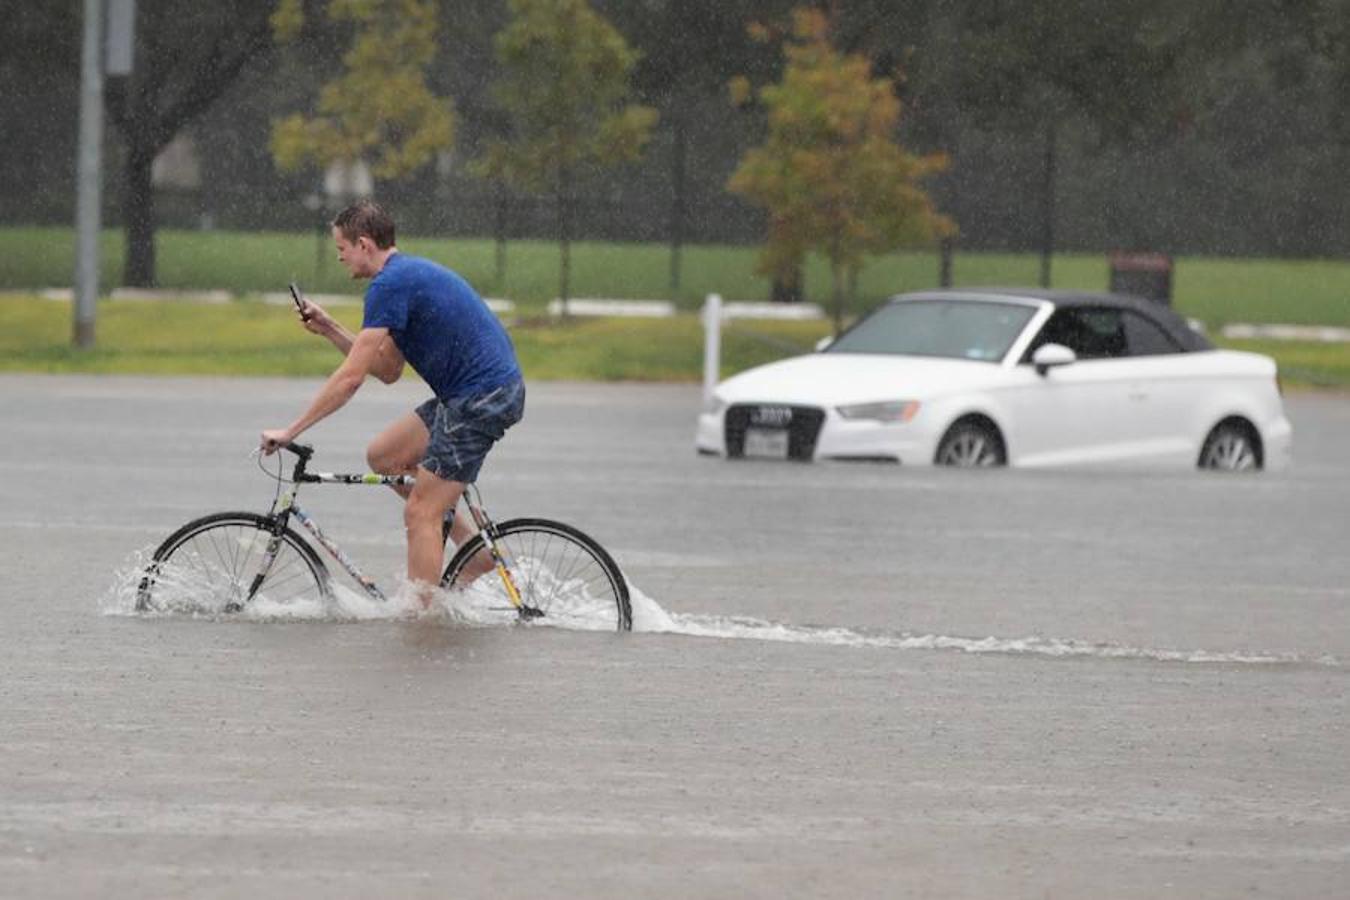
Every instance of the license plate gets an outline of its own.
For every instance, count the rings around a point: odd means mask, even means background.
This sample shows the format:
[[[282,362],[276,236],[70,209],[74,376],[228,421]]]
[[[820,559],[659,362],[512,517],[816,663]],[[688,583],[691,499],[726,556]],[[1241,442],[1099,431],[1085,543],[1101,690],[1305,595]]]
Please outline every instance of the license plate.
[[[744,455],[748,457],[765,457],[781,459],[786,459],[788,455],[788,431],[781,429],[770,429],[748,428],[745,434],[744,447]]]

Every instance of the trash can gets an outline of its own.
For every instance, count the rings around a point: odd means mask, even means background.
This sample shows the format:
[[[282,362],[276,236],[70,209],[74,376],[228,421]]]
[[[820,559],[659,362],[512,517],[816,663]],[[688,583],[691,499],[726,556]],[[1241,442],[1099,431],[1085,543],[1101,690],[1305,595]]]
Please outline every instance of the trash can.
[[[1110,273],[1109,291],[1116,293],[1129,294],[1171,306],[1172,272],[1173,265],[1170,255],[1160,253],[1116,252],[1109,255]]]

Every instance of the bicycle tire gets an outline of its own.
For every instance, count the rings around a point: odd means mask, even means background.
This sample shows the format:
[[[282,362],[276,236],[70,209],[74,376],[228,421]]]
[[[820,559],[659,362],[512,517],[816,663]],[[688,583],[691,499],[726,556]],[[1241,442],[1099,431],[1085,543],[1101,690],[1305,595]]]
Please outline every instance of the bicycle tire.
[[[632,613],[627,583],[615,561],[597,541],[568,524],[542,518],[520,518],[497,524],[495,539],[525,604],[539,612],[539,622],[595,630],[602,627],[619,631],[631,631]],[[465,567],[486,545],[480,533],[460,547],[444,570],[441,587],[453,587]],[[497,578],[490,572],[479,577],[483,580]],[[505,589],[498,584],[496,588],[505,597]]]
[[[137,589],[136,611],[175,611],[217,613],[237,611],[243,607],[272,533],[273,523],[268,517],[248,512],[221,512],[192,520],[173,533],[156,549]],[[276,559],[253,599],[263,597],[275,604],[292,607],[305,601],[327,604],[331,597],[328,570],[311,546],[296,532],[286,527]]]

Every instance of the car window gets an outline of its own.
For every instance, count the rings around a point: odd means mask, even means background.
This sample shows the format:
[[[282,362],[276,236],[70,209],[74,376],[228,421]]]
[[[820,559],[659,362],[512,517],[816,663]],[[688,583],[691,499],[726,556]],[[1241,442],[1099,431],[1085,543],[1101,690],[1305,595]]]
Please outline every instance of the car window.
[[[1123,318],[1126,340],[1130,356],[1143,356],[1169,354],[1181,352],[1181,346],[1159,326],[1142,315],[1129,311],[1124,311]]]
[[[1035,350],[1047,343],[1061,344],[1072,350],[1079,359],[1095,359],[1125,356],[1128,352],[1121,310],[1107,308],[1069,307],[1057,310],[1050,318],[1028,348],[1022,362],[1028,362]]]
[[[1035,312],[1035,307],[1023,304],[976,301],[934,301],[893,302],[881,307],[831,343],[824,352],[910,355],[955,358],[993,362],[1001,361]]]

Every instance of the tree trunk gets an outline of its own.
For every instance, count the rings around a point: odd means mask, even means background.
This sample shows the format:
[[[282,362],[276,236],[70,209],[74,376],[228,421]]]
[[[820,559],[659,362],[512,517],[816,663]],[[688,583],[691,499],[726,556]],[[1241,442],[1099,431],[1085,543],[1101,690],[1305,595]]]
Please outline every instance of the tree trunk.
[[[495,256],[495,273],[494,278],[495,290],[503,294],[505,290],[507,238],[508,204],[507,192],[504,185],[498,180],[495,192],[495,215],[494,228],[496,241]]]
[[[832,287],[832,298],[834,333],[836,337],[842,332],[842,324],[844,301],[846,290],[846,274],[844,266],[838,262],[831,261]]]
[[[954,241],[951,236],[941,238],[939,246],[940,261],[939,266],[939,286],[943,288],[952,288],[952,275],[954,248]]]
[[[686,156],[687,134],[683,114],[679,113],[673,121],[672,182],[673,186],[673,199],[671,227],[670,290],[672,300],[678,299],[680,291],[681,261],[686,212]]]
[[[568,305],[570,285],[570,264],[571,210],[570,171],[564,166],[559,173],[558,213],[559,217],[560,259],[560,284],[559,297],[561,305],[561,314],[565,319],[568,314]]]
[[[123,284],[135,287],[154,287],[156,266],[152,173],[154,152],[129,141],[133,145],[130,149],[125,170],[123,214],[126,237]]]
[[[567,318],[570,283],[570,239],[564,236],[561,242],[560,273],[560,290],[561,314],[563,318]]]
[[[802,273],[799,265],[788,271],[773,274],[770,290],[770,302],[779,303],[796,303],[802,301]]]

